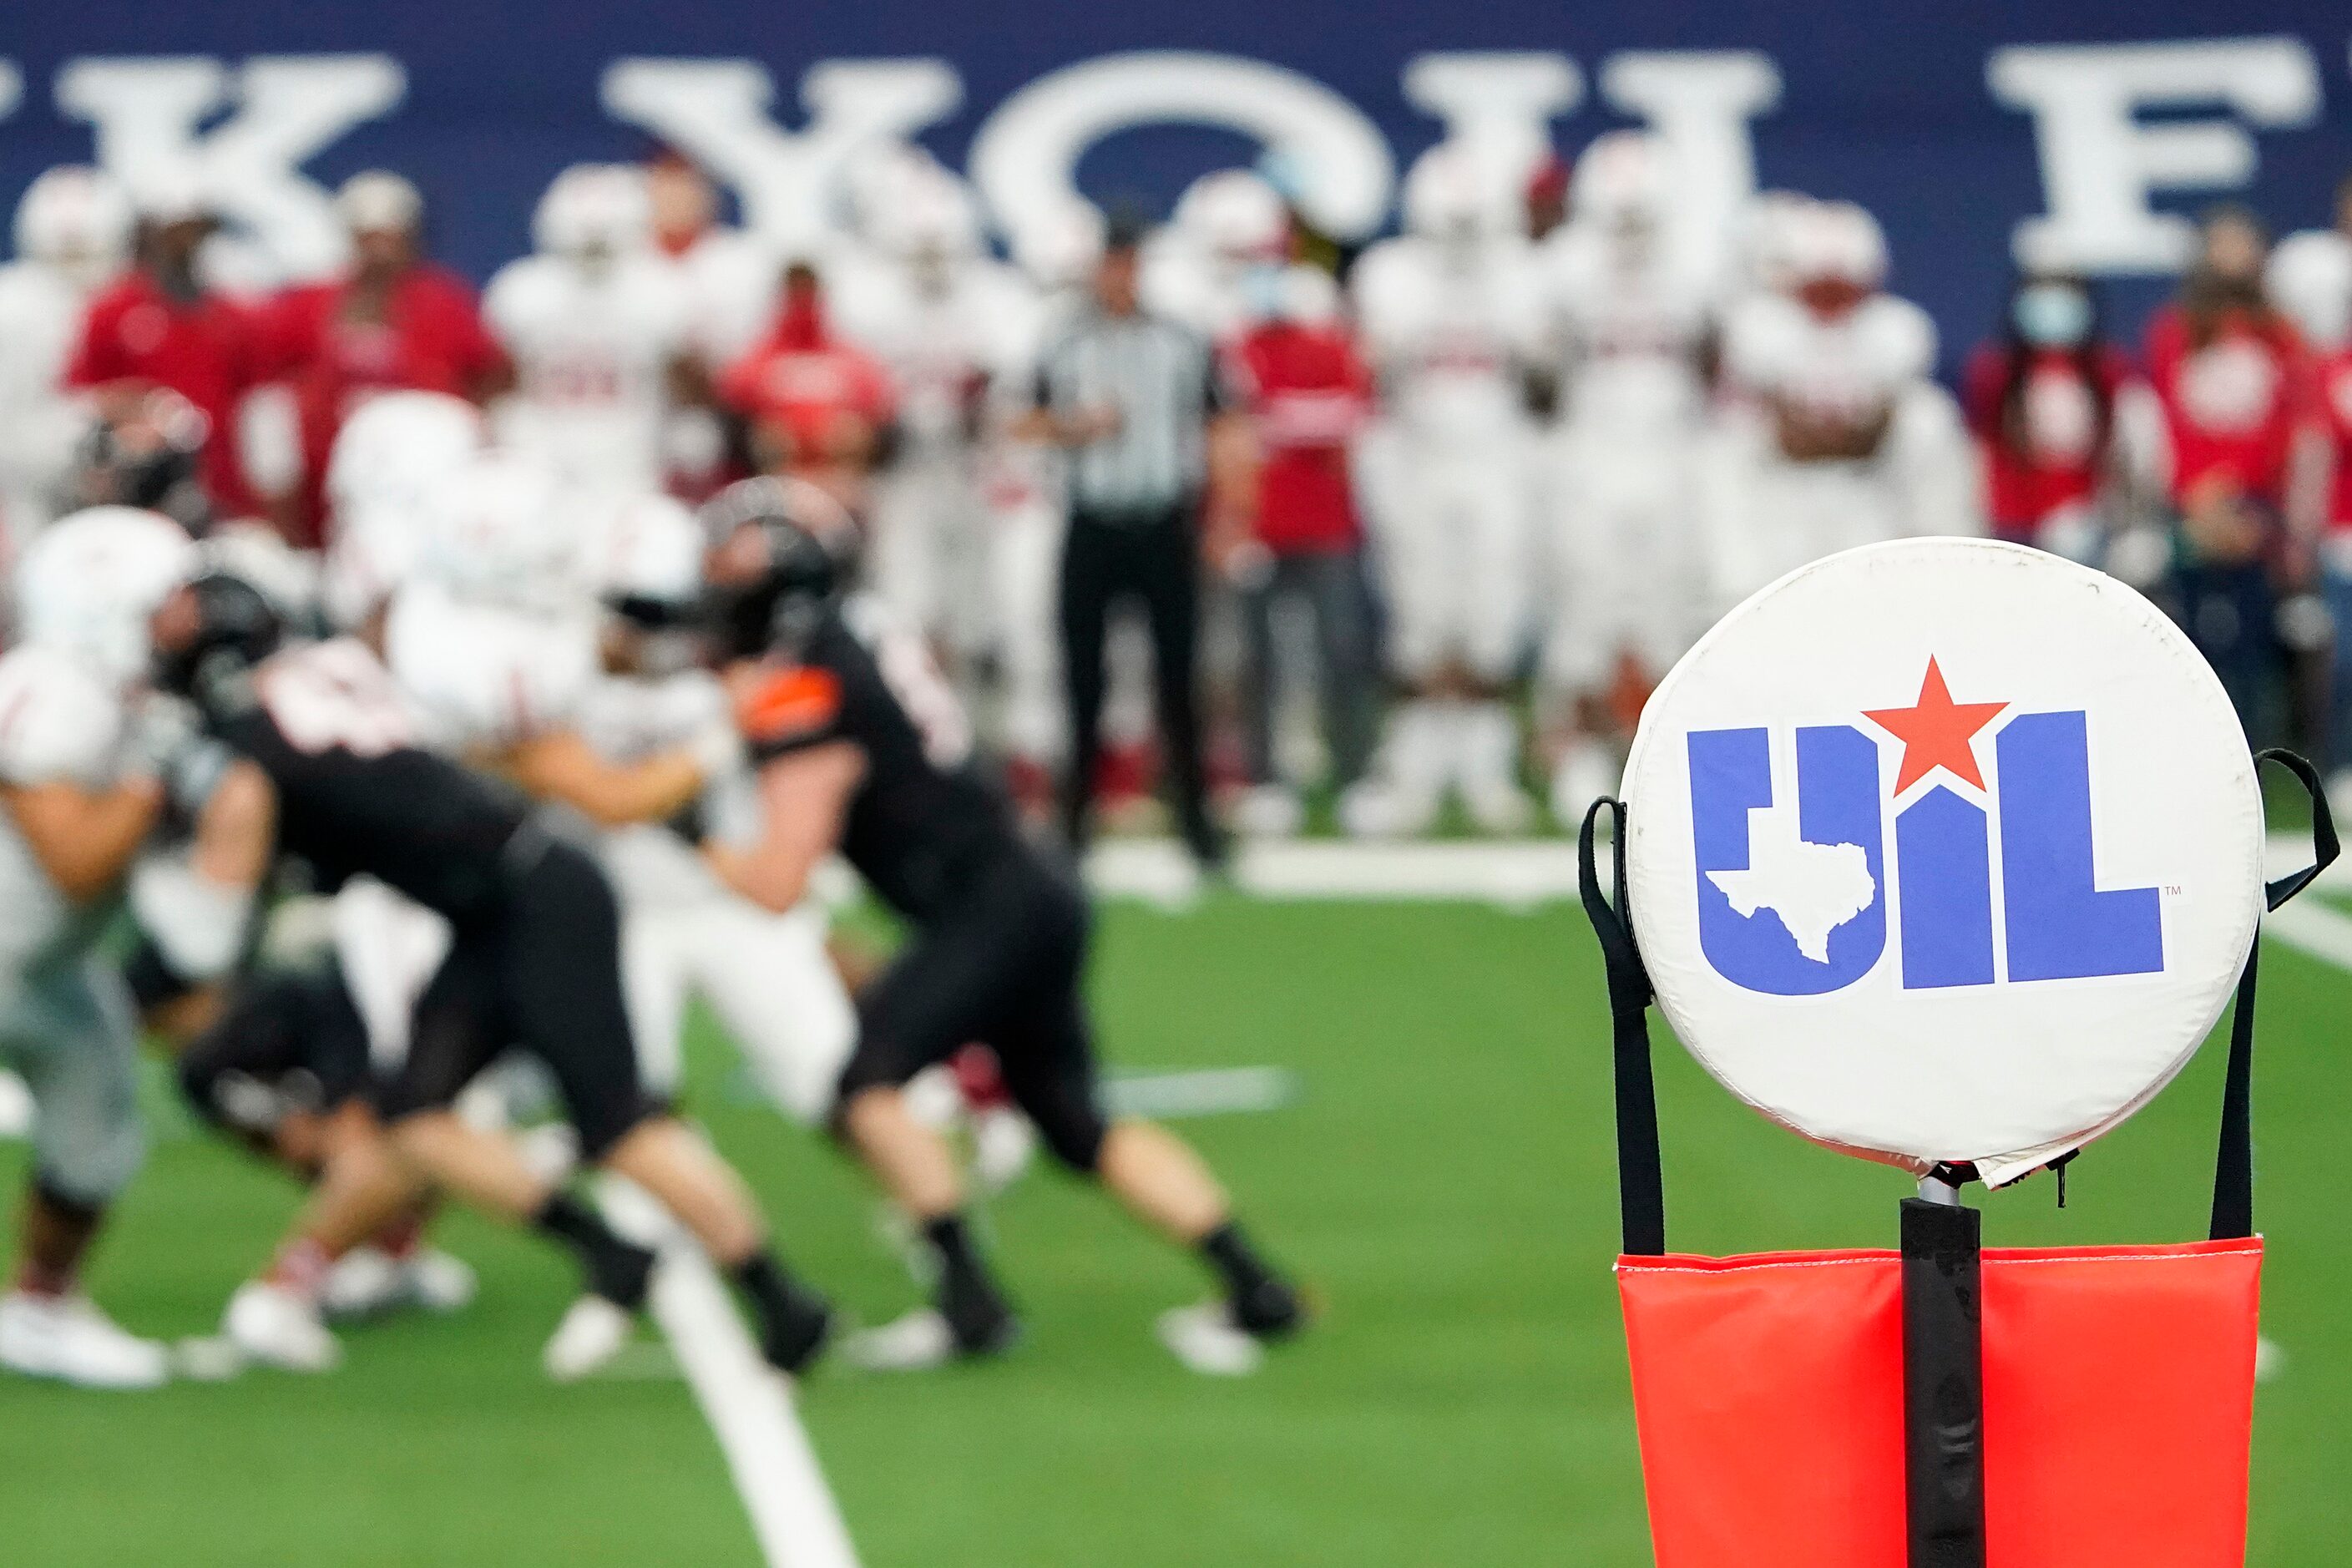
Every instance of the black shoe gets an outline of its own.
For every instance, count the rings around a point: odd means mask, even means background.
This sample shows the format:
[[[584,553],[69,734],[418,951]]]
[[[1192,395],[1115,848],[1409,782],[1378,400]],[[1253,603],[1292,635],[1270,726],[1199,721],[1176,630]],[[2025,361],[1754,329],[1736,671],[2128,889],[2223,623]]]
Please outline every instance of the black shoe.
[[[992,1357],[1007,1352],[1019,1340],[1021,1329],[1017,1314],[986,1279],[974,1277],[944,1280],[936,1307],[953,1336],[957,1356],[967,1359]]]
[[[634,1314],[643,1310],[648,1294],[650,1276],[656,1261],[655,1252],[617,1239],[595,1249],[586,1262],[588,1290]]]
[[[789,1294],[782,1311],[772,1315],[761,1330],[761,1348],[764,1358],[772,1365],[792,1375],[800,1375],[818,1359],[834,1333],[834,1317],[828,1302],[813,1292],[796,1289]]]
[[[1235,1325],[1260,1341],[1276,1341],[1289,1337],[1304,1327],[1309,1314],[1299,1293],[1286,1281],[1269,1277],[1230,1298],[1229,1308]]]

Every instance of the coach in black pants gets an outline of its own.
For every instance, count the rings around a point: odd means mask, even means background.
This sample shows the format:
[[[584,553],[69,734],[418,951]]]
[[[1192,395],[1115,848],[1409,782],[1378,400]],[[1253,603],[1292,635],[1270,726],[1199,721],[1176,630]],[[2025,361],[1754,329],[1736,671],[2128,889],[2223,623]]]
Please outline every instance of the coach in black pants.
[[[1141,310],[1138,293],[1139,231],[1119,226],[1110,235],[1094,279],[1091,302],[1042,357],[1024,432],[1066,448],[1069,519],[1060,588],[1060,615],[1072,739],[1064,814],[1072,845],[1081,847],[1087,838],[1105,685],[1104,653],[1108,611],[1122,597],[1139,599],[1147,612],[1153,644],[1158,715],[1174,807],[1186,842],[1204,866],[1222,863],[1223,844],[1207,809],[1195,666],[1199,605],[1199,516],[1210,485],[1213,454],[1229,450],[1234,435],[1213,351],[1199,334]]]

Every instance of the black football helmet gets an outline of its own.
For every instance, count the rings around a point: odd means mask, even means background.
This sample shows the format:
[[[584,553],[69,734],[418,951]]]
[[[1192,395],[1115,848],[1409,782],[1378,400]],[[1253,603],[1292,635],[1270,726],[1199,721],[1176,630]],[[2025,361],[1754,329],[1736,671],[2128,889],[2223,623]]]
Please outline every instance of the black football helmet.
[[[192,699],[206,709],[218,707],[230,691],[241,686],[248,672],[279,647],[284,635],[280,617],[266,595],[250,583],[231,574],[214,570],[193,580],[184,590],[193,597],[196,614],[193,631],[167,644],[160,637],[155,650],[153,680],[158,689]]]
[[[181,523],[193,535],[203,536],[215,519],[201,480],[200,463],[211,434],[209,420],[180,394],[158,388],[141,398],[132,409],[92,426],[76,452],[74,492],[81,505],[119,504],[157,511]]]
[[[748,658],[779,648],[790,653],[805,641],[847,586],[855,558],[857,531],[846,510],[824,491],[804,481],[760,477],[731,485],[707,502],[699,514],[710,551],[709,624],[723,658]]]

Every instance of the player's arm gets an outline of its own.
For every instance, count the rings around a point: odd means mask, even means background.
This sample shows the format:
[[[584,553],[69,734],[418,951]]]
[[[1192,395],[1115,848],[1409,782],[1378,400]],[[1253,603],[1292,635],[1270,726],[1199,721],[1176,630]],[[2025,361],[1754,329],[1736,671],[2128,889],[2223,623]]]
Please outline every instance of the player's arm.
[[[255,899],[275,857],[277,795],[265,773],[249,761],[236,758],[217,768],[209,784],[193,775],[174,793],[184,809],[194,809],[193,831],[184,853],[149,858],[132,872],[130,901],[147,951],[131,958],[131,964],[152,963],[167,984],[148,1009],[145,1022],[174,1055],[219,1017],[222,984],[246,948]],[[190,803],[190,793],[201,793],[201,801]]]
[[[558,730],[541,732],[509,747],[496,758],[495,766],[532,796],[566,803],[602,826],[612,827],[671,818],[693,802],[714,770],[702,747],[681,748],[629,763],[614,763],[601,756],[574,731]]]
[[[0,788],[0,797],[17,830],[49,879],[68,900],[82,903],[96,897],[121,878],[137,850],[155,824],[164,799],[163,786],[152,777],[136,777],[95,792],[62,779]]]
[[[780,912],[794,908],[805,895],[812,872],[838,842],[849,804],[866,773],[865,752],[852,742],[838,739],[775,757],[761,765],[758,777],[761,832],[757,841],[743,848],[712,840],[702,849],[714,872],[733,890],[764,908]]]

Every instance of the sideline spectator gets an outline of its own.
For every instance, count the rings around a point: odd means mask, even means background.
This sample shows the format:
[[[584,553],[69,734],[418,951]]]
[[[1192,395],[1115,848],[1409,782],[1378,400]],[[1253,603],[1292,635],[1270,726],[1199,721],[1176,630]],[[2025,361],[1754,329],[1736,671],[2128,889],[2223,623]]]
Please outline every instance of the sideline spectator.
[[[482,321],[472,288],[455,273],[423,258],[420,249],[423,203],[411,183],[394,173],[372,171],[354,175],[339,189],[335,205],[350,231],[353,255],[350,268],[333,279],[288,289],[276,305],[278,347],[295,400],[302,462],[300,484],[284,506],[280,530],[298,546],[320,545],[325,525],[324,479],[335,437],[352,408],[373,393],[394,390],[431,391],[484,403],[512,382],[510,364]]]
[[[1295,267],[1279,272],[1286,309],[1249,330],[1229,353],[1229,373],[1258,454],[1254,504],[1244,523],[1211,542],[1211,554],[1244,593],[1249,660],[1244,718],[1250,790],[1243,807],[1243,824],[1250,832],[1284,837],[1299,828],[1304,813],[1277,766],[1276,737],[1278,695],[1276,621],[1286,605],[1302,609],[1314,622],[1331,783],[1344,795],[1363,779],[1375,741],[1377,663],[1362,551],[1363,537],[1350,476],[1350,449],[1372,412],[1374,380],[1337,317],[1337,288],[1320,270]]]
[[[2133,465],[2126,426],[2137,400],[2145,426],[2147,393],[2136,381],[2127,356],[2104,336],[2096,301],[2086,281],[2070,275],[2022,276],[2010,295],[2000,338],[1978,348],[1966,367],[1962,390],[1965,412],[1982,459],[1989,518],[1994,536],[2082,559],[2095,558],[2116,486],[2128,480]]]
[[[2313,416],[2312,365],[2299,335],[2263,294],[2263,277],[2269,239],[2258,218],[2242,207],[2224,206],[2206,216],[2198,252],[2175,300],[2159,310],[2147,327],[2146,359],[2152,387],[2162,406],[2171,455],[2170,501],[2179,521],[2175,565],[2177,609],[2190,637],[2214,666],[2245,724],[2254,727],[2278,655],[2275,574],[2289,567],[2289,540],[2313,537],[2310,519],[2288,517],[2291,488],[2300,506],[2309,487],[2290,485]]]
[[[65,379],[68,386],[95,391],[104,418],[128,423],[150,391],[160,386],[180,394],[206,421],[200,471],[216,512],[225,517],[252,516],[262,510],[241,459],[238,416],[244,401],[274,370],[266,315],[207,286],[198,273],[199,252],[217,224],[207,197],[194,175],[152,178],[137,195],[141,218],[134,268],[94,296]]]
[[[866,479],[883,454],[896,417],[896,395],[887,374],[874,358],[834,333],[828,318],[823,284],[816,268],[803,260],[786,268],[779,310],[766,335],[722,374],[715,389],[719,399],[749,422],[751,453],[763,471],[807,479],[862,514]]]

